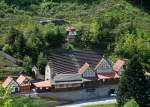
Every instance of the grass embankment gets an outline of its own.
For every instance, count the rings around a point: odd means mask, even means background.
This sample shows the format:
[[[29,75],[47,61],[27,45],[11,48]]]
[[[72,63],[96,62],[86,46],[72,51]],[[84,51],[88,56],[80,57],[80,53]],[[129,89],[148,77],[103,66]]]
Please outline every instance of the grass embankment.
[[[33,98],[25,97],[21,96],[23,97],[16,97],[15,99],[11,99],[10,101],[10,105],[8,106],[15,107],[35,107],[39,105],[47,103],[49,100],[45,99],[38,98],[34,99]],[[4,107],[4,105],[0,105],[0,107]]]
[[[102,104],[98,105],[89,105],[83,107],[117,107],[117,104]]]

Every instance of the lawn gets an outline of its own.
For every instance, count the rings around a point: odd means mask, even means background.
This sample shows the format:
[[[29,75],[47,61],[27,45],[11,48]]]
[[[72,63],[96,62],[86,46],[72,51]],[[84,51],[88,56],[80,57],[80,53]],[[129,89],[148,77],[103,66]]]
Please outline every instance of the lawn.
[[[117,107],[117,104],[103,104],[99,105],[89,105],[83,107]]]

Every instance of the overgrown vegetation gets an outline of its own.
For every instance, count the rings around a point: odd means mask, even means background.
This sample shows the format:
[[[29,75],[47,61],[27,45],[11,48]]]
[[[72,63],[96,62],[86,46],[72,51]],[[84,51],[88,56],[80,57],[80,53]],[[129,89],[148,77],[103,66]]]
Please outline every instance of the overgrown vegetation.
[[[124,73],[122,73],[121,79],[118,89],[117,95],[118,107],[121,107],[132,98],[134,98],[137,103],[138,103],[140,107],[149,107],[149,95],[147,93],[149,90],[148,86],[147,88],[147,83],[148,81],[146,80],[145,73],[141,64],[140,57],[138,55],[134,55],[131,60],[130,60]]]
[[[62,44],[65,42],[66,34],[65,28],[69,25],[59,26],[55,26],[50,23],[44,26],[39,23],[40,20],[55,19],[59,18],[64,19],[70,23],[78,29],[78,34],[74,43],[68,45],[73,49],[83,49],[90,48],[96,50],[100,50],[111,56],[115,58],[121,57],[130,59],[133,54],[135,53],[139,54],[142,59],[142,63],[145,69],[149,70],[150,66],[150,50],[149,46],[150,36],[149,37],[150,29],[150,15],[142,10],[141,8],[134,7],[133,5],[124,0],[61,0],[30,0],[32,1],[24,0],[19,1],[17,0],[2,0],[0,3],[0,34],[2,35],[0,38],[0,43],[3,47],[3,51],[8,53],[19,59],[26,60],[28,59],[29,63],[27,64],[36,65],[41,69],[44,69],[38,63],[43,62],[43,67],[45,62],[46,61],[38,61],[38,59],[42,60],[45,58],[37,58],[42,56],[45,57],[49,50],[62,47]],[[145,4],[146,0],[144,0],[143,4]],[[41,52],[44,55],[40,55]],[[30,68],[27,68],[29,72]]]
[[[15,97],[17,96],[12,96],[11,91],[11,87],[9,87],[5,90],[1,85],[0,83],[0,96],[1,98],[0,103],[0,107],[33,107],[44,103],[49,102],[45,99],[44,99],[36,98],[38,99],[33,99],[27,96]]]

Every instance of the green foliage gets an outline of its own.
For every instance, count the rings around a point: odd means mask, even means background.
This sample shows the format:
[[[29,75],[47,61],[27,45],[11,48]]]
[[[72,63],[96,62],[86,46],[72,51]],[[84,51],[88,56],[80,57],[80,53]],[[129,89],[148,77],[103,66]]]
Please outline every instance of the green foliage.
[[[141,64],[140,59],[138,55],[134,55],[130,61],[125,72],[123,73],[121,77],[122,77],[120,82],[119,84],[117,96],[118,106],[121,107],[132,97],[133,97],[138,104],[142,107],[147,107],[148,101],[148,95],[145,93],[149,90],[148,89],[146,85],[146,81],[147,83],[144,73],[143,68]]]
[[[45,72],[45,67],[47,63],[46,57],[45,57],[43,53],[41,53],[38,55],[37,66],[38,67],[40,72],[42,73],[40,74],[44,74]]]
[[[65,41],[65,29],[66,25],[61,27],[57,27],[51,24],[45,25],[43,26],[39,24],[39,20],[43,20],[59,18],[65,19],[67,21],[77,28],[78,32],[75,43],[71,44],[73,46],[77,48],[77,49],[90,48],[103,51],[110,55],[115,54],[113,55],[126,58],[130,58],[134,54],[133,47],[135,47],[138,53],[142,58],[142,63],[146,69],[150,69],[149,60],[150,51],[144,44],[143,40],[149,40],[150,26],[150,15],[143,11],[133,6],[129,3],[124,0],[43,0],[45,1],[39,0],[2,0],[0,3],[0,36],[0,44],[4,45],[3,50],[17,58],[22,59],[26,56],[30,56],[32,59],[32,63],[36,65],[38,56],[40,52],[47,53],[47,51],[56,48],[60,48]],[[143,0],[144,5],[146,0]],[[132,45],[137,44],[134,46]]]
[[[47,44],[47,49],[48,47],[51,48],[58,48],[62,46],[62,45],[65,41],[65,35],[61,32],[59,28],[57,28],[55,32],[48,31],[46,34],[46,37],[45,37]]]
[[[37,98],[39,99],[32,99],[29,97],[24,96],[14,97],[12,99],[11,92],[11,87],[9,87],[6,89],[4,89],[0,84],[0,97],[4,98],[0,100],[0,107],[31,107],[36,106],[40,104],[48,102],[46,101],[48,100]]]
[[[134,99],[132,99],[126,103],[123,107],[140,107]]]
[[[97,105],[89,105],[83,107],[117,107],[117,104],[101,104]]]
[[[78,33],[75,40],[75,45],[81,48],[87,48],[92,46],[92,36],[91,31],[90,33],[88,29],[81,28],[78,32]]]
[[[8,5],[12,5],[16,6],[20,8],[27,9],[30,5],[34,4],[38,4],[41,0],[12,0],[14,1],[10,0],[4,0]]]
[[[26,70],[27,71],[30,73],[31,73],[30,70],[31,72],[32,66],[32,60],[29,56],[25,56],[23,60],[23,66]]]
[[[150,57],[150,56],[149,52],[150,54],[150,49],[148,45],[146,44],[148,43],[147,38],[146,36],[141,36],[140,34],[134,35],[136,34],[126,34],[126,36],[121,40],[119,41],[121,42],[118,42],[114,50],[116,55],[121,56],[119,57],[130,58],[136,53],[142,58],[142,63],[145,64],[147,63],[148,65]],[[149,69],[149,66],[145,65],[144,66],[144,68]]]
[[[5,77],[8,75],[17,75],[25,71],[26,70],[22,67],[18,67],[12,66],[14,67],[5,67],[0,69],[0,78]]]

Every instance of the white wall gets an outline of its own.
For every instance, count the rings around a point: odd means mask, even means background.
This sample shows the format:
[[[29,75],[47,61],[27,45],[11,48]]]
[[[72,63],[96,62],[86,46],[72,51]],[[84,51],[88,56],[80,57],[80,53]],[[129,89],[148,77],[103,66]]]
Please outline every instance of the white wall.
[[[51,80],[51,70],[49,64],[47,64],[45,68],[45,80]]]

